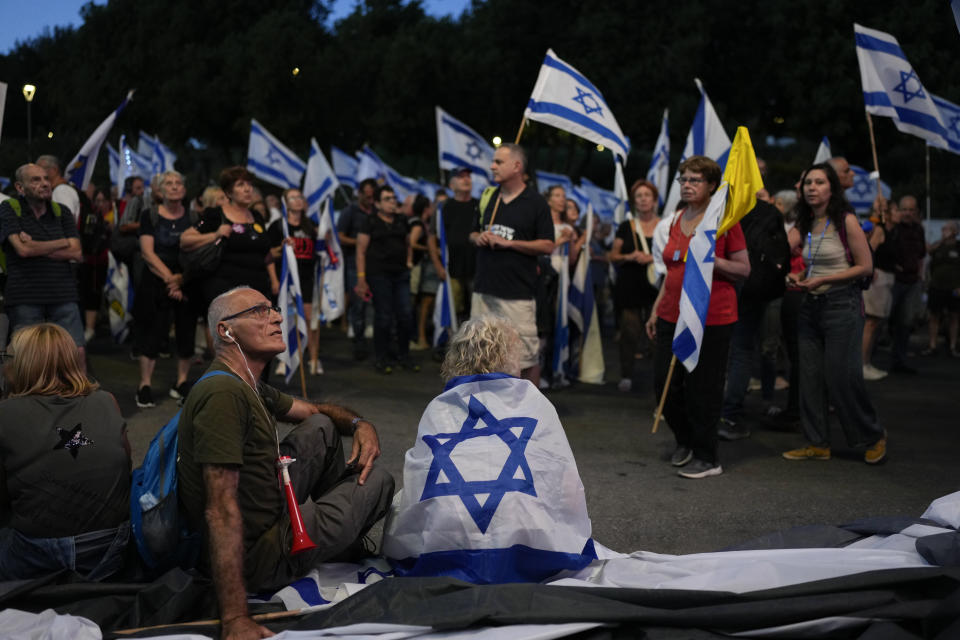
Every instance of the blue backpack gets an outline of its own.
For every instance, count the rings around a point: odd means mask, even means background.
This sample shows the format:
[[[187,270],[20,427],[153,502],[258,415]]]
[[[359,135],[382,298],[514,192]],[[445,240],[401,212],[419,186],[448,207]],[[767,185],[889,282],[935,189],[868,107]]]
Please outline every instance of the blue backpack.
[[[200,545],[200,534],[190,529],[179,513],[177,489],[178,427],[182,408],[159,431],[151,441],[141,466],[133,471],[130,498],[131,528],[140,556],[147,567],[161,573],[175,566],[186,568],[194,566],[199,555]],[[204,374],[196,383],[217,375],[233,375],[228,372],[215,370]]]

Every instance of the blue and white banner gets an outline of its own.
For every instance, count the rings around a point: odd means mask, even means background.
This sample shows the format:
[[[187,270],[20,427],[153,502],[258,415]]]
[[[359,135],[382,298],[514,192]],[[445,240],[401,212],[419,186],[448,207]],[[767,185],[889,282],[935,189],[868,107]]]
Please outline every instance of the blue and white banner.
[[[417,182],[419,192],[426,197],[432,202],[436,200],[437,193],[444,188],[440,185],[420,178]]]
[[[251,127],[248,145],[247,164],[247,169],[255,175],[265,181],[283,188],[299,188],[306,167],[305,163],[254,119],[251,119]]]
[[[943,147],[948,146],[944,124],[940,119],[940,114],[930,95],[924,88],[918,76],[901,49],[896,38],[884,32],[867,28],[855,23],[854,27],[857,56],[860,70],[865,108],[868,113],[892,118],[896,126],[900,131],[917,136]]]
[[[358,182],[356,177],[358,166],[358,162],[356,158],[335,146],[331,146],[331,159],[335,175],[337,179],[341,184],[349,186],[353,189],[356,189]]]
[[[586,177],[582,177],[580,188],[582,192],[586,194],[593,208],[596,215],[605,220],[611,221],[615,219],[617,207],[621,204],[622,200],[615,192],[600,188]]]
[[[595,556],[583,488],[573,455],[554,407],[531,382],[499,373],[454,378],[427,407],[420,421],[415,445],[405,454],[402,489],[395,498],[384,529],[383,550],[398,575],[422,576],[443,575],[475,583],[539,582],[562,570],[584,568]]]
[[[144,131],[140,129],[136,152],[151,161],[153,157],[154,148],[156,144],[156,138],[150,135]]]
[[[285,243],[282,246],[282,263],[278,301],[282,317],[281,328],[287,348],[276,357],[285,367],[285,380],[288,384],[297,368],[301,363],[301,353],[307,344],[307,325],[303,304],[302,291],[296,259],[292,246]],[[283,203],[282,231],[284,239],[289,237],[286,208]]]
[[[433,345],[436,347],[447,342],[458,329],[458,322],[455,310],[455,304],[448,267],[449,260],[442,206],[439,206],[436,213],[436,227],[438,231],[437,239],[441,262],[446,273],[445,277],[439,284],[434,307],[433,322],[434,328]]]
[[[323,201],[333,196],[339,182],[333,170],[323,154],[315,138],[311,138],[311,148],[306,170],[304,176],[302,193],[307,203],[307,215],[313,220],[314,224],[320,226],[320,208]]]
[[[120,163],[120,157],[118,151],[108,143],[105,144],[108,154],[109,178],[112,185],[119,185]]]
[[[817,164],[826,162],[832,158],[832,152],[830,143],[826,135],[823,137],[819,145],[812,164]]]
[[[690,130],[688,134],[680,162],[694,155],[701,155],[706,156],[718,162],[722,172],[725,167],[732,143],[723,126],[699,79],[694,80],[701,93],[701,99]],[[666,215],[672,214],[680,202],[680,188],[675,179],[670,186],[670,190],[662,211]],[[679,172],[675,172],[674,177],[679,177]]]
[[[567,195],[568,198],[574,200],[577,204],[582,216],[590,204],[590,198],[588,194],[581,186],[575,185]]]
[[[647,173],[646,179],[657,187],[658,191],[659,205],[664,205],[669,186],[669,166],[670,144],[668,129],[668,110],[664,108],[661,127],[654,149],[650,166]]]
[[[541,194],[545,194],[549,188],[556,185],[564,188],[566,193],[566,197],[570,197],[575,185],[569,176],[538,170],[535,173],[537,189]]]
[[[461,168],[468,168],[474,176],[474,180],[481,176],[488,184],[491,178],[490,169],[494,154],[494,147],[470,127],[448,114],[440,106],[435,107],[438,144],[439,169],[450,171]]]
[[[153,173],[153,169],[152,162],[135,151],[127,144],[125,135],[121,135],[118,148],[119,163],[118,182],[119,188],[121,191],[127,178],[132,177],[138,177],[143,179],[146,185],[148,191],[150,188],[150,184]]]
[[[153,149],[153,153],[152,160],[154,169],[154,173],[162,173],[170,170],[174,170],[174,164],[177,158],[176,154],[168,147],[161,142],[158,138],[154,138],[155,142]]]
[[[90,182],[100,149],[120,113],[128,103],[132,97],[134,90],[130,90],[122,102],[97,128],[86,141],[77,154],[67,165],[64,175],[65,179],[81,190],[86,189]]]
[[[553,379],[549,381],[551,385],[559,382],[562,386],[569,377],[568,372],[570,360],[569,304],[570,274],[569,267],[571,242],[566,242],[555,249],[555,253],[551,257],[551,261],[558,274],[558,283],[554,325],[552,355],[552,365]]]
[[[935,95],[931,95],[932,98],[939,111],[941,119],[945,128],[947,146],[942,146],[940,143],[930,142],[935,146],[951,151],[955,153],[960,153],[960,106],[946,100]]]
[[[104,292],[108,307],[108,311],[111,334],[117,344],[123,343],[129,335],[130,325],[133,318],[131,314],[134,298],[134,289],[127,266],[122,262],[115,259],[112,252],[108,252],[108,265],[106,281]]]
[[[527,119],[542,122],[609,148],[625,162],[630,149],[629,139],[623,134],[611,110],[598,89],[578,71],[558,58],[552,49],[548,49],[524,115]]]
[[[362,181],[368,179],[381,180],[386,181],[386,165],[366,144],[357,154],[358,163],[356,168],[355,179],[358,184]]]
[[[575,270],[569,289],[569,305],[568,309],[569,319],[579,328],[582,338],[576,377],[580,382],[594,384],[604,384],[604,363],[599,323],[595,321],[597,317],[593,283],[590,273],[590,260],[589,249],[593,228],[593,209],[588,204],[585,221],[585,225],[587,237],[582,250],[577,258]]]
[[[679,306],[679,315],[675,330],[672,346],[673,353],[689,372],[697,367],[711,293],[717,228],[720,217],[723,214],[727,198],[727,183],[723,183],[713,196],[690,241],[685,261],[684,276]]]
[[[871,210],[877,194],[877,180],[867,169],[854,165],[849,165],[854,174],[854,185],[845,191],[846,197],[857,213],[865,214]],[[889,200],[892,192],[890,186],[881,180],[880,185],[882,195]]]
[[[345,310],[344,266],[343,255],[333,218],[332,197],[322,202],[318,227],[318,256],[314,300],[320,299],[320,305],[313,304],[314,315],[317,321],[328,322],[340,317]],[[311,327],[315,321],[311,319]]]

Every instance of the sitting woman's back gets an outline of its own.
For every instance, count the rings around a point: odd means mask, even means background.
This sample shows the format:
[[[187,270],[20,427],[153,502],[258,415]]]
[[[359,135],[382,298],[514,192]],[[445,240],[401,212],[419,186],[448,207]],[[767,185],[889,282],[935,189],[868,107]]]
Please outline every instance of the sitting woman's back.
[[[129,533],[130,456],[123,419],[114,398],[87,379],[81,370],[75,346],[66,331],[54,324],[41,324],[19,330],[10,343],[15,356],[8,368],[10,398],[0,402],[0,528],[0,580],[31,578],[66,568],[97,581],[119,570]]]

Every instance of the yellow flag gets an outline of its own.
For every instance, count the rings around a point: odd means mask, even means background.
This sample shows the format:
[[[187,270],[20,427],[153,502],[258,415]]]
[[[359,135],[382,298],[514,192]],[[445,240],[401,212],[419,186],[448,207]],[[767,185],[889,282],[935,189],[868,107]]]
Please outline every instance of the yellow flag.
[[[729,189],[726,205],[718,226],[718,237],[722,235],[742,219],[755,205],[757,192],[764,187],[747,127],[739,126],[731,148],[722,181],[729,183]]]

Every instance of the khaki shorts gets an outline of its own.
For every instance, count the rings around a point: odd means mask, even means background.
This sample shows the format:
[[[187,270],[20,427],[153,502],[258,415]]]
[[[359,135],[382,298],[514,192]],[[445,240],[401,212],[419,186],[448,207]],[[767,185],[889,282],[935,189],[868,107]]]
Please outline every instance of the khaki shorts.
[[[485,294],[474,292],[471,299],[471,318],[486,314],[498,316],[508,321],[517,331],[520,338],[522,349],[519,360],[521,369],[526,369],[539,364],[538,352],[539,346],[536,324],[536,300],[508,300]]]
[[[877,269],[875,272],[875,278],[870,287],[863,292],[864,311],[866,315],[878,318],[885,318],[889,317],[892,307],[892,291],[895,278],[894,274],[889,272]]]

